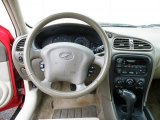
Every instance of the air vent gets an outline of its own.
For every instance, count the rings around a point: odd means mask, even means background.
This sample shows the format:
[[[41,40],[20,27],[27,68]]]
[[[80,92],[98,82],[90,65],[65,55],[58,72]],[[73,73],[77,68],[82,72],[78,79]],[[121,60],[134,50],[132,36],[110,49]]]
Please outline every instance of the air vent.
[[[138,50],[136,49],[141,50],[150,50],[152,47],[150,44],[144,41],[140,40],[136,40],[134,39],[133,41],[134,45],[134,49]]]
[[[144,51],[151,50],[152,49],[152,45],[150,43],[140,39],[128,38],[123,38],[119,37],[121,38],[116,38],[114,41],[114,47],[115,49],[128,50],[146,50]]]
[[[16,51],[23,51],[24,50],[24,46],[26,38],[22,39],[18,42],[18,43],[16,47]]]
[[[129,39],[127,38],[116,38],[114,41],[114,48],[123,49],[129,49],[130,47],[129,43]]]

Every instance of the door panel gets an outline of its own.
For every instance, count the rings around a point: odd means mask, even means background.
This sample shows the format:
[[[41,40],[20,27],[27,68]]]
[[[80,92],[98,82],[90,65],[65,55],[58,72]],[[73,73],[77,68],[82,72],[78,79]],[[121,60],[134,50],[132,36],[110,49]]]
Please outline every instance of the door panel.
[[[13,95],[13,92],[11,80],[9,70],[8,61],[4,61],[6,62],[0,62],[0,69],[1,67],[0,72],[0,91],[1,89],[0,96],[0,108],[4,107],[11,99]],[[0,55],[1,57],[1,53]]]
[[[12,36],[8,30],[1,26],[0,27],[0,111],[1,111],[17,106],[21,103],[22,98],[20,94],[18,94],[17,89],[15,78],[14,72],[11,52],[12,46],[14,40]]]
[[[6,50],[4,45],[0,42],[0,62],[4,62],[7,61]]]

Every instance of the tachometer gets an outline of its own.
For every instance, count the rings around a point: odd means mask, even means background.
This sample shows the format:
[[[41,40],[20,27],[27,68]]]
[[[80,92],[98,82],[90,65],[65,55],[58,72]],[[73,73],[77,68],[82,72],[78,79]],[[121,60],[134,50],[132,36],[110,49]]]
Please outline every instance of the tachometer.
[[[89,48],[90,46],[90,42],[87,38],[83,37],[77,37],[74,42],[81,45],[85,46]]]

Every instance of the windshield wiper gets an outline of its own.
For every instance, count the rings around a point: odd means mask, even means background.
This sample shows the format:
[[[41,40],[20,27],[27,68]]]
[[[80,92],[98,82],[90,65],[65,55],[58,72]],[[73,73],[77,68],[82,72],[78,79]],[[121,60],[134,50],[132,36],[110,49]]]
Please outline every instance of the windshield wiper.
[[[27,26],[27,27],[32,29],[34,27],[31,26],[27,23],[24,24]]]
[[[155,27],[160,27],[160,24],[150,24],[148,25],[141,25],[140,27],[144,28]]]
[[[124,24],[110,23],[100,23],[100,26],[103,27],[128,27],[135,28],[139,26],[137,26],[128,24]]]

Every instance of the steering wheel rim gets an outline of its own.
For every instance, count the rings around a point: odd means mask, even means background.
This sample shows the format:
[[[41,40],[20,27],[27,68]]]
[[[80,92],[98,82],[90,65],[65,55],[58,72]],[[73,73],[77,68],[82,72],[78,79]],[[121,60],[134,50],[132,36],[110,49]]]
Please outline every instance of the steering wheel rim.
[[[41,21],[34,27],[32,31],[28,36],[25,43],[24,50],[24,65],[29,78],[40,90],[49,95],[55,97],[68,98],[72,98],[81,96],[91,92],[92,91],[106,78],[106,75],[108,72],[110,64],[110,51],[109,42],[105,32],[103,30],[95,21],[88,17],[80,14],[67,12],[65,13],[60,13],[49,16]],[[80,20],[86,23],[92,27],[97,33],[101,39],[103,43],[105,52],[104,58],[104,62],[102,66],[101,65],[101,70],[99,74],[95,80],[83,90],[77,91],[65,92],[59,91],[45,87],[44,86],[37,77],[34,73],[31,64],[30,54],[30,50],[32,47],[32,43],[37,34],[38,34],[43,27],[49,23],[59,19],[65,19],[63,18],[68,18]]]

